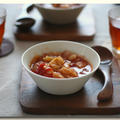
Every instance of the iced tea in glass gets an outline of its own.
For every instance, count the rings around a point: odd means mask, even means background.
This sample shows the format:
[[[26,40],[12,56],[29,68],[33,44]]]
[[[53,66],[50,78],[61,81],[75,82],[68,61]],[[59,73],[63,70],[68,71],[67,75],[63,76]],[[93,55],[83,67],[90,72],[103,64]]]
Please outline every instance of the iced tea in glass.
[[[120,57],[120,7],[116,7],[118,8],[114,8],[109,11],[109,29],[112,42],[113,53],[115,53],[115,55],[119,55],[119,59]]]
[[[0,8],[0,48],[2,43],[5,27],[5,22],[6,14],[6,10],[4,8]]]

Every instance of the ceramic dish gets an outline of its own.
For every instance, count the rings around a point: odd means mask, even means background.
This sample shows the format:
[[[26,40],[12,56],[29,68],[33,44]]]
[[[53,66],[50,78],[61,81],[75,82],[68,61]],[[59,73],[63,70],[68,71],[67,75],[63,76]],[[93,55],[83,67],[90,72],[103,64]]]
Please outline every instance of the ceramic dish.
[[[42,15],[43,19],[49,22],[49,23],[56,24],[66,24],[74,22],[85,6],[86,5],[81,4],[76,6],[77,7],[63,8],[49,7],[49,5],[45,4],[46,5],[42,4],[36,4],[34,5],[38,10],[41,15]]]
[[[28,73],[33,79],[36,83],[39,88],[44,91],[50,94],[59,95],[65,95],[74,93],[80,90],[88,80],[98,68],[100,64],[100,58],[96,51],[95,51],[91,48],[87,46],[76,42],[64,41],[49,41],[51,42],[46,42],[35,45],[31,47],[24,52],[22,56],[22,64],[25,69]],[[52,52],[52,51],[61,52],[65,50],[68,50],[73,52],[81,56],[82,56],[88,60],[91,64],[93,68],[94,69],[90,72],[81,76],[82,77],[68,78],[62,78],[64,79],[56,78],[51,78],[43,76],[37,74],[32,72],[30,69],[30,63],[33,57],[37,55],[42,55],[43,53]]]

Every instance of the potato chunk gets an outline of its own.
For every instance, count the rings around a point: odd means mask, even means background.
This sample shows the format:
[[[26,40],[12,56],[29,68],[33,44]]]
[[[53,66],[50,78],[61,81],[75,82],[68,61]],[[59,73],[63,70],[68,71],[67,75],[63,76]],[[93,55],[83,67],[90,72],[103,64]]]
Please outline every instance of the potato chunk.
[[[53,72],[53,77],[56,78],[64,78],[64,77],[61,73],[57,72]]]
[[[77,58],[77,55],[75,54],[73,54],[69,56],[68,59],[69,60],[71,61]]]
[[[62,57],[58,56],[59,57],[56,57],[52,60],[50,61],[49,65],[52,69],[56,71],[57,70],[61,68],[64,64],[64,61]]]
[[[77,72],[73,69],[66,67],[62,67],[59,71],[62,75],[68,78],[71,77],[78,77],[78,76]]]

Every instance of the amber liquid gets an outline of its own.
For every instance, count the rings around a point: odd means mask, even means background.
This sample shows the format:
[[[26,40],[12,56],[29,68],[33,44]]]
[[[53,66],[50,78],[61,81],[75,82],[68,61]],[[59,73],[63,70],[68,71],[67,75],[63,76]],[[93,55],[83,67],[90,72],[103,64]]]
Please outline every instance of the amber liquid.
[[[120,18],[119,21],[114,21],[116,20],[112,21],[109,22],[110,26],[110,36],[111,34],[113,48],[117,49],[115,50],[120,50]]]
[[[5,19],[0,25],[0,45],[1,47],[3,37],[5,24]]]

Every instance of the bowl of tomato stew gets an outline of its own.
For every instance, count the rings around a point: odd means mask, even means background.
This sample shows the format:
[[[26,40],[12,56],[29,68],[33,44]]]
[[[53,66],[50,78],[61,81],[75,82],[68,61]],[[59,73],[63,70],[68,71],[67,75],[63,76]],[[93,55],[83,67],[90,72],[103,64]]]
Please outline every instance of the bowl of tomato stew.
[[[97,69],[99,66],[100,62],[100,58],[98,54],[91,48],[87,46],[80,43],[67,41],[52,41],[48,42],[44,42],[33,46],[28,49],[23,53],[22,58],[22,64],[25,69],[28,73],[33,79],[38,87],[45,92],[55,95],[65,95],[72,94],[80,90],[84,85]]]
[[[77,18],[81,13],[85,6],[85,4],[34,4],[34,5],[38,10],[40,14],[43,18],[46,21],[53,24],[69,24],[75,22]]]

